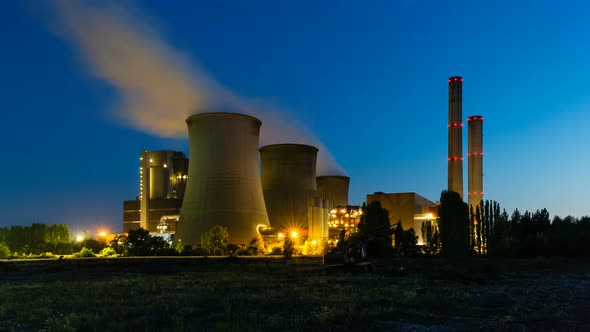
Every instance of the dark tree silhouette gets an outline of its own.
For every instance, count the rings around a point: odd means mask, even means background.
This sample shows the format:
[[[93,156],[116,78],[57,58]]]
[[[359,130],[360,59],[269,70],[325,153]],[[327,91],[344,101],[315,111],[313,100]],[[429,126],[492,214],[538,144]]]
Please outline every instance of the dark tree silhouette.
[[[391,226],[389,219],[389,215],[388,210],[382,207],[379,201],[374,201],[367,205],[365,210],[362,215],[358,225],[358,235],[366,240],[367,254],[370,257],[383,257],[392,254],[392,239],[390,230]]]
[[[442,250],[443,254],[448,257],[461,257],[467,255],[469,248],[469,212],[467,204],[465,204],[458,193],[450,191],[442,191],[438,213],[438,223],[440,231]]]

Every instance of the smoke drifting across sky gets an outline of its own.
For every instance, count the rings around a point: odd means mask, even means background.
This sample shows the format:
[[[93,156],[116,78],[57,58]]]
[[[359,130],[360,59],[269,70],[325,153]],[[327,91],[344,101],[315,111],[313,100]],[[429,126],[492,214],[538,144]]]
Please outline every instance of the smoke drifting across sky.
[[[139,130],[162,137],[187,137],[185,118],[194,113],[215,110],[231,110],[256,116],[262,120],[261,144],[290,143],[310,144],[320,148],[317,170],[319,175],[341,175],[346,174],[322,143],[284,110],[243,99],[222,86],[187,56],[169,46],[150,22],[149,18],[137,8],[126,7],[119,3],[109,2],[86,2],[55,0],[50,3],[56,14],[59,34],[72,44],[89,67],[92,74],[116,88],[120,99],[113,112],[118,120]]]

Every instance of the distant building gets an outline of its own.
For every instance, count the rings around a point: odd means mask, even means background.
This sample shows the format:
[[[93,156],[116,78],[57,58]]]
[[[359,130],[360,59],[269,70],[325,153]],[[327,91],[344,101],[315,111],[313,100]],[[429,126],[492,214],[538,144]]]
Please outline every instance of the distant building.
[[[182,205],[188,174],[188,160],[184,153],[169,150],[155,151],[143,150],[140,155],[139,178],[139,196],[134,200],[123,201],[123,228],[125,233],[141,227],[148,230],[152,233],[174,233]]]
[[[412,227],[419,237],[419,242],[423,242],[421,231],[422,223],[426,220],[435,220],[437,217],[437,204],[413,192],[407,193],[392,193],[374,192],[376,193],[367,195],[367,205],[374,201],[379,201],[382,207],[388,210],[390,223],[391,225],[395,225],[401,220],[404,231]]]

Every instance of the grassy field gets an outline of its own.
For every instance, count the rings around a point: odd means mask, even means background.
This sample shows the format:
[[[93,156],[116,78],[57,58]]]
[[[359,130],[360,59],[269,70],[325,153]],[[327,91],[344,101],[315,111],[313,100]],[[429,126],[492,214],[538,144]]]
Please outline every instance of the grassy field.
[[[341,331],[391,330],[395,331],[512,330],[590,330],[590,261],[579,259],[545,259],[501,261],[478,259],[451,262],[443,259],[412,259],[377,262],[374,273],[364,273],[355,268],[321,265],[321,258],[298,258],[293,260],[244,258],[115,258],[111,259],[87,259],[41,260],[20,262],[0,261],[0,331],[276,331],[298,331],[302,330]]]

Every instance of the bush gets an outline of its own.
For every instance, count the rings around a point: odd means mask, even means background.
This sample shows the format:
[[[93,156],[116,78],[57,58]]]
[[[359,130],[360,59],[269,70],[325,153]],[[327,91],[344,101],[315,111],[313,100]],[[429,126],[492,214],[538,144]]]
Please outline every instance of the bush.
[[[283,249],[283,257],[286,259],[291,259],[293,254],[295,253],[295,250],[292,238],[288,236],[285,239]]]
[[[117,254],[114,248],[110,247],[104,247],[99,253],[100,256],[107,257],[116,256]]]
[[[81,250],[73,255],[75,257],[96,257],[96,255],[92,250],[85,247],[84,246]]]
[[[11,255],[10,249],[9,248],[5,243],[1,242],[0,243],[0,258],[9,258]]]
[[[238,249],[230,246],[228,249],[229,239],[229,234],[227,228],[217,225],[201,236],[201,244],[204,249],[209,252],[210,255],[226,255],[228,250],[232,250]]]
[[[302,250],[302,254],[305,255],[322,255],[328,252],[327,250],[326,252],[326,245],[325,241],[306,241],[303,246]]]

